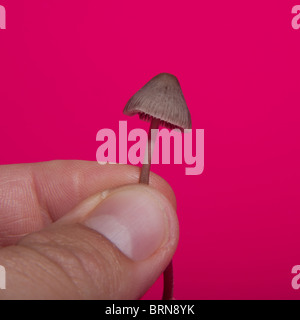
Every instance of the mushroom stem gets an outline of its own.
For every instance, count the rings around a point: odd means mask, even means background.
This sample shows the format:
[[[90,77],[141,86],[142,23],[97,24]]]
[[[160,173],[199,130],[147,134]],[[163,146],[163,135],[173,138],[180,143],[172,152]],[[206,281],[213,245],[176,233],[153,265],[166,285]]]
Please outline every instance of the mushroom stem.
[[[143,165],[142,168],[139,182],[145,184],[149,184],[149,179],[151,163],[152,155],[154,148],[156,137],[157,131],[151,131],[159,128],[160,120],[156,118],[153,118],[149,129],[148,138],[148,147],[146,150],[145,155],[145,159],[147,159]]]
[[[150,127],[148,135],[148,146],[145,153],[145,159],[147,159],[143,165],[142,168],[139,182],[145,184],[149,184],[149,177],[150,173],[151,161],[155,143],[157,132],[158,127],[159,129],[160,120],[156,118],[153,118]],[[172,260],[166,269],[165,268],[164,275],[164,283],[163,300],[169,300],[173,299],[173,267]]]
[[[173,276],[173,266],[172,259],[171,261],[166,269],[165,268],[164,275],[164,288],[162,300],[173,300],[173,289],[174,285]]]

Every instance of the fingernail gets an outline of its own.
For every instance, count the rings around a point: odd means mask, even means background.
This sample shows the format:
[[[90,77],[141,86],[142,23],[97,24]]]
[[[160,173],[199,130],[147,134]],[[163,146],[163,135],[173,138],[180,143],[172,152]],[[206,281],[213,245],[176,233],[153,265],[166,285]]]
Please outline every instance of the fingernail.
[[[115,191],[110,195],[92,212],[84,223],[88,227],[96,231],[104,236],[114,244],[121,251],[132,260],[143,260],[151,256],[162,244],[166,236],[168,229],[167,217],[165,211],[171,205],[155,196],[154,192],[149,192],[145,187],[139,188],[132,188],[128,190],[124,190]]]

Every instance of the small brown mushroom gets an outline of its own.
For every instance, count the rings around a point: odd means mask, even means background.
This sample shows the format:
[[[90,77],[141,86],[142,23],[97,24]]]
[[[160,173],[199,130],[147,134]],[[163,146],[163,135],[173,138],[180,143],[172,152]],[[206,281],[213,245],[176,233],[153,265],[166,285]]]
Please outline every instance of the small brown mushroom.
[[[130,116],[137,114],[139,114],[141,120],[151,121],[148,137],[148,147],[146,151],[147,163],[144,163],[141,171],[139,183],[149,184],[149,178],[152,154],[156,137],[153,133],[152,129],[158,129],[160,125],[171,129],[175,128],[184,129],[191,129],[191,117],[179,83],[175,76],[167,73],[161,73],[153,78],[132,97],[125,106],[123,113]],[[173,298],[173,267],[172,261],[164,272],[164,287],[163,300],[169,300]]]
[[[149,157],[147,163],[144,163],[142,169],[140,177],[140,183],[148,184],[151,162],[151,158],[154,146],[155,140],[152,129],[158,129],[160,125],[171,129],[178,128],[182,130],[185,129],[191,129],[191,117],[179,83],[175,76],[167,73],[161,73],[153,78],[132,97],[125,106],[123,113],[130,116],[137,114],[139,114],[141,120],[151,121],[148,137],[148,149],[146,155]]]

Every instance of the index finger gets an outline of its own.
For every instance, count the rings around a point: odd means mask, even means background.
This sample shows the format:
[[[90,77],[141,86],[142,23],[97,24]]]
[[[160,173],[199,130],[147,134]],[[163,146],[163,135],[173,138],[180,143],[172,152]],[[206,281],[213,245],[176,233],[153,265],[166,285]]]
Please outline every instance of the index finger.
[[[100,165],[96,162],[71,160],[63,161],[57,161],[29,164],[5,165],[0,167],[0,246],[10,245],[15,243],[23,236],[29,233],[41,230],[47,225],[57,220],[85,199],[99,192],[127,184],[137,183],[139,178],[140,168],[127,165],[112,164]],[[165,195],[176,208],[176,203],[174,194],[167,182],[160,177],[152,173],[150,180],[150,184]]]

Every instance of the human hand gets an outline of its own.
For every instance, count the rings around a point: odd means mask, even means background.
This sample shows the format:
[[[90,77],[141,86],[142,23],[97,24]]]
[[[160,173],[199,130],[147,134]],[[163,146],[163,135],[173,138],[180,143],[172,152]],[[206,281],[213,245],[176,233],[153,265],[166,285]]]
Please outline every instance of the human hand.
[[[144,185],[136,185],[139,175],[139,168],[125,165],[109,164],[101,166],[97,162],[74,161],[54,161],[42,163],[0,166],[0,264],[6,268],[6,290],[0,290],[0,299],[137,299],[143,296],[171,261],[178,242],[178,223],[176,215],[176,201],[173,191],[165,181],[155,174],[151,174],[151,187]]]

